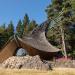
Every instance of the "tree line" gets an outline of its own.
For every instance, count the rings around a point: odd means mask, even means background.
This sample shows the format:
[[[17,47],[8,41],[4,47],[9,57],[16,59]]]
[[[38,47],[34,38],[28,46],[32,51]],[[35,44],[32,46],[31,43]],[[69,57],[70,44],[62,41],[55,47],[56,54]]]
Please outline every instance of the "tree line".
[[[19,37],[23,37],[21,36],[26,35],[31,31],[38,25],[35,20],[30,21],[29,18],[28,14],[25,14],[24,19],[23,20],[19,20],[16,27],[16,31],[13,23],[11,20],[7,27],[6,26],[5,24],[1,25],[0,28],[0,50],[2,48],[4,44],[8,41],[9,38],[15,34],[19,36]]]

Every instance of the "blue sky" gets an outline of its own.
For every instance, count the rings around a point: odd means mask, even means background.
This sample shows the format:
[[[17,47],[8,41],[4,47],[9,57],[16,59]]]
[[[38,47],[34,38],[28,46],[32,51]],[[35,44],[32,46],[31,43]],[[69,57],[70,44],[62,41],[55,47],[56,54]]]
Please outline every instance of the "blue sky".
[[[25,14],[26,12],[29,16],[30,20],[36,20],[36,22],[40,24],[41,23],[47,19],[47,16],[45,12],[46,7],[50,4],[51,0],[0,0],[0,25],[4,24],[3,23],[7,24],[11,21],[9,20],[12,20],[15,26],[20,18],[22,21]]]

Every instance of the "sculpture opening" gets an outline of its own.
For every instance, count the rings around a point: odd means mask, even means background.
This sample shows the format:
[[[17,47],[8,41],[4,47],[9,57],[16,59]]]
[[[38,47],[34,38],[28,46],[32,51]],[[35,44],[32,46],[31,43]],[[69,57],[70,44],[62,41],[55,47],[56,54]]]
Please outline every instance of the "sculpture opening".
[[[26,49],[20,48],[16,50],[15,56],[24,56],[29,55],[29,54]]]

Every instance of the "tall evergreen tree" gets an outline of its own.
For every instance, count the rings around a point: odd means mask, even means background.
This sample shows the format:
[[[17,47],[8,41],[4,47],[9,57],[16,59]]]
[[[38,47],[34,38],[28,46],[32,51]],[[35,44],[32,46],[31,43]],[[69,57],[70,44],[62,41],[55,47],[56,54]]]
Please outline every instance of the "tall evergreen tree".
[[[6,28],[5,24],[4,23],[1,27],[5,30]]]
[[[72,5],[70,1],[71,0],[52,0],[52,4],[47,7],[46,11],[49,19],[53,21],[54,23],[52,24],[56,24],[53,26],[55,27],[60,29],[56,29],[60,32],[58,34],[62,35],[61,36],[62,47],[64,54],[65,57],[67,57],[66,50],[67,45],[66,44],[66,40],[70,40],[70,28],[73,24],[74,23],[73,20],[73,14]],[[59,35],[54,35],[57,36]],[[55,32],[57,32],[56,30]],[[57,26],[58,27],[56,27],[56,26]]]
[[[32,20],[29,25],[29,27],[28,31],[32,31],[37,25],[36,21],[34,20]]]
[[[12,21],[10,21],[10,23],[8,25],[7,30],[9,37],[13,35],[14,35],[14,26]]]
[[[24,30],[24,34],[27,34],[29,25],[29,19],[28,14],[25,14],[23,21]]]
[[[22,24],[21,20],[19,20],[19,21],[16,28],[17,33],[21,38],[22,34],[23,36],[24,28]]]
[[[75,0],[70,0],[73,8],[75,12]]]
[[[4,47],[3,46],[7,41],[9,37],[8,36],[8,32],[6,30],[5,24],[3,24],[0,28],[0,48]]]

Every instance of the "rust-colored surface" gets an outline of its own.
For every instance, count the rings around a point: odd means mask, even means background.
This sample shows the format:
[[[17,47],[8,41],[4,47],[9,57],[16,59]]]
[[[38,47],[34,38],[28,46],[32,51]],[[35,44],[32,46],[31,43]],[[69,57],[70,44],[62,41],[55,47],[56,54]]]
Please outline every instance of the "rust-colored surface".
[[[8,58],[12,56],[14,55],[12,54],[14,54],[17,47],[17,45],[15,41],[14,40],[14,39],[10,41],[3,49],[0,53],[0,63],[7,59]]]

